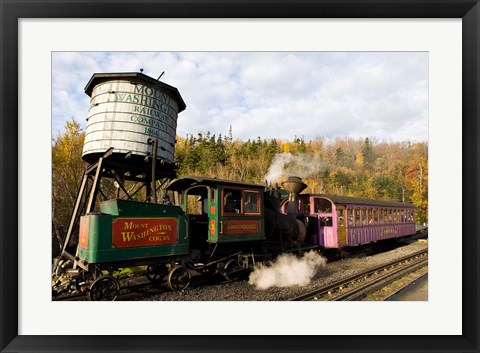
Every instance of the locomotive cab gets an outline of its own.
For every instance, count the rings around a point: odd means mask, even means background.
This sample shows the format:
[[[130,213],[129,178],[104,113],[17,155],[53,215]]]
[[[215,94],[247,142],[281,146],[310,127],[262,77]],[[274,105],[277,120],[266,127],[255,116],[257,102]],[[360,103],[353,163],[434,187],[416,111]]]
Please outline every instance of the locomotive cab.
[[[167,186],[167,190],[178,192],[179,204],[185,213],[187,221],[187,232],[192,250],[211,256],[210,252],[220,244],[224,245],[233,243],[265,240],[264,222],[263,189],[261,185],[198,177],[185,177],[173,181]]]

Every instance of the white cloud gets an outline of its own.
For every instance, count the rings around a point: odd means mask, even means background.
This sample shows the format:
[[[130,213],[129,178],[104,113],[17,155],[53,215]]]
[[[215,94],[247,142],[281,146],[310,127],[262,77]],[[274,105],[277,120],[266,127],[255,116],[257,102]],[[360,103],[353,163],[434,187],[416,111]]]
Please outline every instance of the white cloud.
[[[59,52],[52,55],[52,106],[53,132],[61,131],[66,120],[73,116],[85,126],[85,120],[89,105],[87,95],[82,91],[94,72],[138,72],[141,67],[146,75],[156,78],[165,70],[162,81],[178,88],[188,108],[179,115],[177,133],[183,135],[209,131],[213,134],[227,134],[231,124],[235,138],[247,139],[257,137],[291,139],[295,136],[313,139],[318,136],[337,136],[368,137],[380,139],[423,141],[428,140],[428,54],[407,52],[372,53],[366,52],[180,52],[85,52],[77,53]]]

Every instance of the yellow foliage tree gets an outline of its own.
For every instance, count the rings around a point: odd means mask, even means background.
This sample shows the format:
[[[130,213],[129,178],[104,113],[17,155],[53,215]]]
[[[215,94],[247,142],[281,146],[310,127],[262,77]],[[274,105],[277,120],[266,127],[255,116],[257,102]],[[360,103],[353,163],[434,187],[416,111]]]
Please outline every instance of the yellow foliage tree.
[[[65,132],[57,136],[52,145],[52,227],[53,255],[56,255],[62,244],[62,240],[66,232],[70,218],[85,169],[85,164],[81,157],[85,136],[76,120],[73,118],[65,124]]]

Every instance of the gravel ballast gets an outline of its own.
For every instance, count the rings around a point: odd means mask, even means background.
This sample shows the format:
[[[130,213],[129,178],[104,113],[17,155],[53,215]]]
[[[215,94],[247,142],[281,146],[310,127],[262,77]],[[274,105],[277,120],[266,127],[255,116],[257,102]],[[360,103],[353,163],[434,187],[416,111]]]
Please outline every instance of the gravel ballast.
[[[248,283],[248,277],[234,282],[203,285],[199,286],[194,280],[190,287],[180,292],[172,292],[165,288],[160,288],[160,293],[145,297],[140,297],[135,300],[150,301],[284,301],[320,286],[332,283],[360,272],[401,258],[427,248],[429,243],[424,240],[420,240],[413,238],[398,240],[386,247],[380,242],[375,244],[362,247],[352,248],[342,253],[342,258],[329,262],[324,266],[319,268],[308,285],[302,286],[297,285],[283,288],[273,287],[263,290],[258,289]]]

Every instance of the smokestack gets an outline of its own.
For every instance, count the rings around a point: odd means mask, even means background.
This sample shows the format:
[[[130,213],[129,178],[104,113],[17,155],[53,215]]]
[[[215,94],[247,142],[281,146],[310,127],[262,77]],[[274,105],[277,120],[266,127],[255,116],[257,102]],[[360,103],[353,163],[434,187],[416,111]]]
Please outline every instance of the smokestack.
[[[289,176],[288,180],[284,182],[283,181],[282,185],[289,193],[288,203],[287,208],[287,214],[295,218],[297,214],[298,206],[298,196],[307,186],[301,179],[300,177],[293,176]]]

